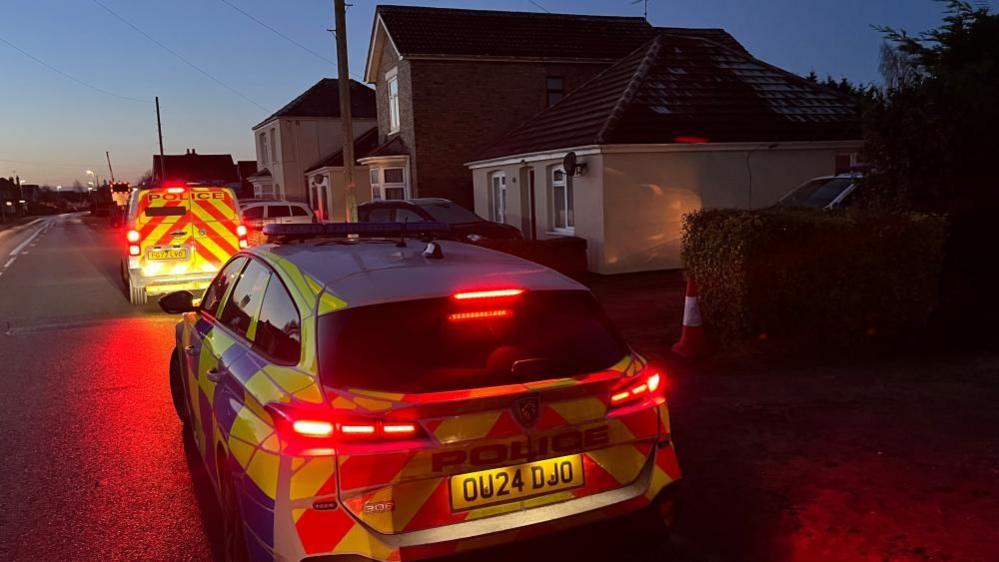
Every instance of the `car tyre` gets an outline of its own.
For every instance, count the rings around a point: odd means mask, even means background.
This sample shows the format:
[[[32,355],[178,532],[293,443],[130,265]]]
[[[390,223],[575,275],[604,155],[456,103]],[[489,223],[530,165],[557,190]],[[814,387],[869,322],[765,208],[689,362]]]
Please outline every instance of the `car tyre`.
[[[136,284],[131,276],[128,277],[129,298],[132,305],[145,305],[147,302],[147,295],[145,287]]]
[[[190,424],[190,420],[185,402],[185,395],[183,383],[183,371],[178,350],[176,348],[171,356],[169,371],[169,379],[170,391],[173,404],[176,413],[181,422],[185,432],[186,432]]]
[[[246,536],[230,470],[225,465],[225,461],[219,461],[219,478],[220,500],[222,512],[223,534],[223,549],[224,559],[228,562],[248,562],[249,557],[246,545]]]

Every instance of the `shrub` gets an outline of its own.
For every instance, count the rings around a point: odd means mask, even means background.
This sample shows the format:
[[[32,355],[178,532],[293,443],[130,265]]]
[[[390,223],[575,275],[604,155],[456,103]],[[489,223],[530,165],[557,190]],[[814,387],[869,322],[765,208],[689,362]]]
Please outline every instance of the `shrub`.
[[[860,344],[904,340],[925,327],[937,301],[946,223],[940,216],[917,214],[882,215],[794,210],[701,210],[685,217],[683,255],[686,270],[699,284],[701,309],[706,327],[727,348],[754,338],[787,342],[794,348],[843,349]]]

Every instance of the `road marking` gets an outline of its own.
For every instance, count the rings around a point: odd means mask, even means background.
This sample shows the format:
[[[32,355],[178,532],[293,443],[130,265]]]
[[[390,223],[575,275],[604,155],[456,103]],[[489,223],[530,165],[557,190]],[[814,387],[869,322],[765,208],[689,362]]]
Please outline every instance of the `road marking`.
[[[13,257],[12,257],[4,264],[3,269],[4,269],[8,268],[15,260],[17,258]]]
[[[30,243],[43,232],[50,223],[48,223],[45,227],[38,229],[13,250],[10,254],[12,256],[16,256]]]

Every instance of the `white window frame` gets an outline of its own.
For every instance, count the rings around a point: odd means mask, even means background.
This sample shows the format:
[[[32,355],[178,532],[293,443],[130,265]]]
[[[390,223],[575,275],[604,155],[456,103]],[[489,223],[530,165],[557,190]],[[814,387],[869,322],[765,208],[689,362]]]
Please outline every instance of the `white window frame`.
[[[269,159],[269,145],[266,131],[262,131],[259,136],[260,140],[260,155],[261,165],[267,166]]]
[[[388,189],[403,189],[403,200],[410,198],[408,170],[406,166],[402,165],[383,165],[385,166],[372,167],[369,172],[369,180],[373,180],[371,184],[372,200],[378,201],[397,200],[399,199],[386,199],[385,195]],[[385,170],[401,170],[403,179],[403,182],[389,182],[385,181]]]
[[[573,187],[571,179],[562,166],[558,166],[551,169],[549,179],[550,199],[552,203],[551,224],[553,233],[565,235],[574,235],[575,231],[574,226],[574,206],[575,198],[572,193]],[[558,213],[561,209],[565,214],[566,223],[563,227],[558,225]],[[561,201],[556,200],[555,191],[557,187],[563,187],[564,199]],[[562,180],[556,180],[555,177],[558,172],[562,172]]]
[[[394,134],[399,132],[401,127],[401,118],[399,94],[398,73],[398,68],[393,68],[387,72],[385,76],[386,84],[386,94],[388,98],[389,118],[389,134]]]
[[[505,172],[500,171],[491,173],[489,185],[490,209],[491,221],[499,223],[506,224],[507,205],[507,191],[506,176]]]

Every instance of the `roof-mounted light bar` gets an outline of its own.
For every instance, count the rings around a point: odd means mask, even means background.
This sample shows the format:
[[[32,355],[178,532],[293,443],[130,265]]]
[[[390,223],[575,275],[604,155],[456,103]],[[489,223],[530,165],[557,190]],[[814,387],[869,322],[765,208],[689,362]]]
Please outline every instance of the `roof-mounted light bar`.
[[[264,226],[263,233],[270,238],[284,238],[299,239],[303,238],[336,236],[343,237],[354,235],[365,237],[396,237],[408,235],[415,237],[446,233],[450,232],[450,227],[447,223],[433,222],[408,222],[404,223],[334,223],[312,224],[269,224]]]

